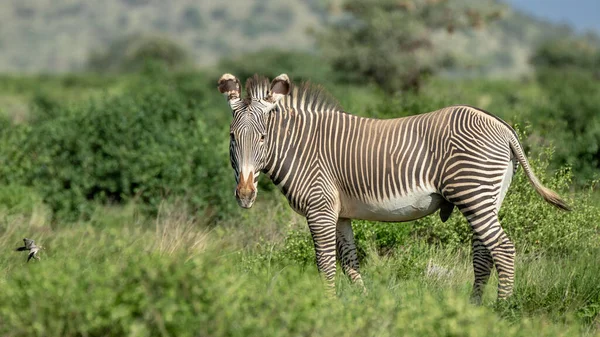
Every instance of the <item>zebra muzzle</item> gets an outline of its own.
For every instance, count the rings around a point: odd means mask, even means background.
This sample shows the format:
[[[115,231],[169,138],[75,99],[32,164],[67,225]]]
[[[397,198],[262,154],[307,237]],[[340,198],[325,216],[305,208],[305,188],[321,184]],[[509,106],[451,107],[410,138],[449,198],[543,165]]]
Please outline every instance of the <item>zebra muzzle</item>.
[[[235,194],[239,205],[244,208],[250,208],[253,204],[256,198],[256,190],[254,182],[254,172],[250,172],[245,180],[243,174],[240,175],[240,179],[236,188]]]

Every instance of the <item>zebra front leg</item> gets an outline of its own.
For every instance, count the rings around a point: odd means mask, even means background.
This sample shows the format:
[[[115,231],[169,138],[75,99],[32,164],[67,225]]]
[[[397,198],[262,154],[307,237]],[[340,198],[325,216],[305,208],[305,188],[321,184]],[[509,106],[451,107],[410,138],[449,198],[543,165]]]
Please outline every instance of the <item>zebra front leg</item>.
[[[317,212],[311,212],[307,217],[308,225],[313,239],[315,250],[316,262],[319,272],[325,277],[328,293],[333,296],[335,295],[336,254],[336,228],[337,216],[326,211],[321,211]]]
[[[472,242],[473,250],[473,259],[474,279],[473,292],[472,290],[471,301],[475,304],[481,304],[482,297],[484,289],[489,279],[493,266],[493,259],[489,251],[484,245],[474,233]]]
[[[341,264],[343,270],[353,283],[358,284],[366,293],[366,289],[359,271],[359,265],[353,231],[351,224],[351,219],[340,218],[337,222],[336,235],[337,257]]]

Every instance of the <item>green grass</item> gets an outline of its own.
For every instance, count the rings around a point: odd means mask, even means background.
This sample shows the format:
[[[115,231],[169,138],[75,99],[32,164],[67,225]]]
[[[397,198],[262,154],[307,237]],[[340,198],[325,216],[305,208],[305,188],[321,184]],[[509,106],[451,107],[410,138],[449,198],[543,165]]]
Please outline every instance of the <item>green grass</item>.
[[[340,274],[336,298],[326,297],[315,266],[313,244],[304,219],[293,212],[277,189],[262,177],[257,204],[250,210],[239,211],[231,193],[234,183],[228,164],[226,129],[231,114],[213,86],[218,75],[158,73],[152,76],[87,77],[4,77],[0,84],[0,99],[3,133],[4,182],[0,187],[0,284],[0,336],[148,336],[294,336],[298,335],[371,336],[512,336],[599,335],[600,291],[596,277],[600,274],[600,210],[598,193],[572,183],[578,173],[563,168],[552,175],[552,150],[532,146],[531,165],[542,182],[565,197],[575,210],[570,213],[559,212],[543,201],[530,186],[520,168],[499,214],[501,223],[517,247],[515,295],[508,301],[496,303],[496,278],[490,279],[481,308],[469,304],[472,276],[469,226],[457,211],[443,224],[435,214],[411,223],[391,224],[354,221],[363,277],[369,292],[365,295]],[[176,121],[189,109],[206,127],[196,133],[173,132],[173,137],[165,137],[165,127],[155,129],[165,145],[153,153],[133,144],[128,147],[134,159],[121,166],[131,170],[140,154],[154,160],[165,154],[189,154],[193,147],[204,144],[198,161],[163,161],[156,165],[173,175],[171,182],[144,169],[132,175],[148,174],[166,191],[180,191],[168,198],[157,192],[153,212],[136,193],[125,199],[125,205],[101,206],[89,196],[67,205],[86,210],[85,215],[66,217],[51,212],[51,202],[64,193],[76,191],[96,179],[106,179],[106,184],[122,184],[123,168],[117,176],[73,173],[67,184],[55,183],[56,173],[32,185],[31,181],[44,166],[20,158],[38,158],[49,148],[64,156],[64,135],[70,135],[75,150],[85,143],[81,123],[62,124],[57,117],[68,117],[71,109],[91,104],[88,99],[109,100],[116,96],[128,99],[145,91],[163,99],[172,89],[181,99],[148,109],[146,102],[132,106],[129,114],[143,110],[163,125],[161,114],[177,105],[172,118]],[[433,110],[445,105],[460,103],[479,105],[511,121],[535,120],[537,102],[549,99],[533,83],[464,81],[461,85],[433,82],[418,95],[387,96],[375,88],[331,85],[331,90],[348,110],[365,116],[394,117]],[[40,261],[25,263],[27,254],[11,251],[22,244],[23,237],[31,237],[44,246]],[[82,169],[72,154],[54,168],[64,174]],[[30,131],[46,121],[53,121],[47,128],[58,131],[53,139]],[[115,155],[91,161],[98,148],[82,156],[89,163],[108,165]],[[199,169],[188,174],[202,184],[189,184],[180,170]],[[116,105],[112,113],[119,126],[125,110]],[[107,111],[90,109],[82,120],[88,121]],[[14,156],[32,139],[39,141],[20,157]],[[428,275],[430,265],[448,271],[440,276]],[[185,118],[176,124],[200,130]],[[96,131],[107,121],[101,118],[89,130]],[[525,140],[537,136],[533,123]],[[160,82],[164,92],[149,86]],[[113,144],[127,145],[120,137]],[[145,190],[153,184],[143,183]]]
[[[312,261],[300,262],[285,256],[289,232],[308,232],[302,220],[281,202],[264,201],[241,218],[210,229],[199,225],[187,211],[165,204],[157,217],[143,217],[134,205],[123,207],[100,207],[89,222],[52,224],[43,206],[37,205],[26,212],[0,214],[0,244],[6,251],[0,257],[0,336],[82,336],[128,335],[227,336],[349,335],[372,336],[404,335],[413,336],[564,336],[597,334],[600,287],[598,283],[600,251],[594,250],[563,257],[542,254],[518,254],[515,296],[505,303],[495,302],[495,280],[491,279],[481,308],[468,303],[472,274],[468,248],[439,248],[417,241],[398,246],[382,255],[372,245],[366,250],[362,272],[369,291],[365,296],[343,276],[338,277],[338,297],[328,299]],[[26,254],[12,251],[26,235],[45,246],[40,261],[26,263]],[[444,268],[449,272],[440,276],[427,275],[427,266],[432,264]],[[311,246],[297,249],[310,253]]]

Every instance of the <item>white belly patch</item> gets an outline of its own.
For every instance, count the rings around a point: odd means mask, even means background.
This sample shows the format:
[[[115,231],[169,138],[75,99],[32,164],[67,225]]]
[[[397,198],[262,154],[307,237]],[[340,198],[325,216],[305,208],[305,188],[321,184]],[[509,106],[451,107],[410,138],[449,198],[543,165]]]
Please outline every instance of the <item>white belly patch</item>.
[[[382,201],[374,200],[366,202],[345,196],[341,196],[341,205],[340,217],[366,220],[400,222],[414,220],[428,215],[438,210],[443,200],[443,198],[433,190],[418,190],[409,192],[407,195],[393,197]]]

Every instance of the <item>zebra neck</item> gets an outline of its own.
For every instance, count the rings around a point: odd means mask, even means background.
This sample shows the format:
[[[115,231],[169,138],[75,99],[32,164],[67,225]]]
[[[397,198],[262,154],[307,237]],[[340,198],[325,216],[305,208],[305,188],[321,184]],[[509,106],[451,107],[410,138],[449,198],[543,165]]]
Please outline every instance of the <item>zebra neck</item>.
[[[314,175],[319,172],[320,158],[324,155],[336,155],[328,152],[336,141],[335,137],[341,137],[342,135],[331,130],[349,124],[350,120],[362,118],[339,111],[331,110],[312,112],[307,110],[299,112],[290,108],[271,115],[268,125],[268,145],[266,165],[263,170],[280,189],[285,193],[298,182],[303,181],[305,186],[307,180],[314,179]]]
[[[336,115],[346,115],[337,111],[315,112],[305,111],[299,112],[290,108],[271,114],[268,125],[268,147],[266,165],[263,171],[267,174],[278,187],[285,193],[289,187],[299,180],[304,180],[310,178],[304,173],[310,169],[315,169],[314,165],[318,165],[317,159],[322,152],[318,148],[323,142],[323,126]]]

